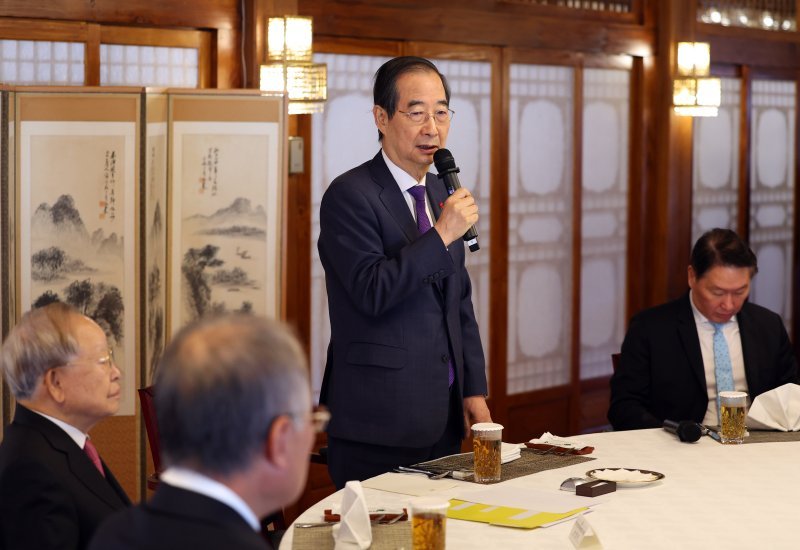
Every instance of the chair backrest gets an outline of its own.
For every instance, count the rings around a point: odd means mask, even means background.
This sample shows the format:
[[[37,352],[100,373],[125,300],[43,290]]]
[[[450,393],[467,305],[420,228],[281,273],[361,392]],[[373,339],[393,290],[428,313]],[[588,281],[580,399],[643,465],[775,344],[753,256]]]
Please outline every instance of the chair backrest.
[[[613,370],[615,373],[618,368],[621,355],[621,353],[615,353],[611,355],[612,361]]]
[[[142,414],[148,439],[150,445],[151,455],[153,461],[156,474],[157,476],[161,471],[161,466],[160,443],[158,426],[154,403],[154,386],[149,386],[138,390]]]

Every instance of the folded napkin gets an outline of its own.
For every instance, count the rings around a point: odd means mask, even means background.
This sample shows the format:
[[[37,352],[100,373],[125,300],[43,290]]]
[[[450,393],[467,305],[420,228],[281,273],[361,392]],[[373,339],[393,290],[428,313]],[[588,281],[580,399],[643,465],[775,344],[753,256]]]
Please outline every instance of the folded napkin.
[[[501,463],[504,464],[515,460],[521,458],[521,448],[519,444],[513,444],[502,442],[501,449]]]
[[[557,452],[569,454],[588,454],[593,452],[594,448],[579,441],[569,440],[555,436],[548,432],[544,432],[540,438],[531,439],[525,446],[539,450],[550,450]]]
[[[788,383],[784,385],[759,395],[754,400],[747,415],[746,424],[747,428],[774,430],[786,432],[800,430],[800,385]]]
[[[339,524],[333,526],[332,532],[335,543],[335,550],[364,550],[370,547],[372,540],[372,533],[369,514],[361,483],[357,481],[348,481],[344,489],[341,507],[341,520]]]

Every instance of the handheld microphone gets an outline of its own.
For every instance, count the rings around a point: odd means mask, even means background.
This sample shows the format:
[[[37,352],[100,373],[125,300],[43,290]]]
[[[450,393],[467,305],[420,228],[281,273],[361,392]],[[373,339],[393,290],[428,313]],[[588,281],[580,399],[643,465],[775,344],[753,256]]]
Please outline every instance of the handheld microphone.
[[[460,182],[457,174],[460,170],[456,166],[455,162],[452,155],[448,149],[438,149],[434,154],[434,161],[438,174],[438,178],[442,179],[449,195],[453,194],[456,190],[461,188]],[[467,230],[462,239],[466,242],[471,252],[479,251],[478,236],[477,231],[474,225]]]
[[[702,434],[702,427],[698,423],[690,421],[682,421],[664,420],[663,425],[663,429],[678,436],[679,440],[682,442],[692,443],[698,441]]]

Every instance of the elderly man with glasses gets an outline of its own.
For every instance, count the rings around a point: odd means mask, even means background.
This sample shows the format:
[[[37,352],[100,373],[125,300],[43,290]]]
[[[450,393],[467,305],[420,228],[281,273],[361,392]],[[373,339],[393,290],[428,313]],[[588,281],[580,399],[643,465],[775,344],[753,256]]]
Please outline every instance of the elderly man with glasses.
[[[69,306],[58,302],[26,313],[9,334],[2,347],[2,368],[7,382],[17,402],[14,420],[6,430],[0,449],[0,548],[73,549],[86,548],[97,526],[109,515],[130,505],[129,498],[102,460],[88,435],[94,424],[118,411],[121,395],[120,372],[114,363],[105,334],[97,324]]]
[[[160,485],[151,501],[115,515],[98,532],[90,548],[101,549],[235,548],[240,550],[264,548],[267,542],[259,531],[261,519],[296,501],[305,486],[311,449],[316,431],[324,429],[327,417],[324,412],[311,413],[311,399],[306,360],[297,341],[284,325],[255,316],[241,314],[203,319],[183,329],[167,347],[156,372],[155,399],[162,453],[168,468],[161,474]]]
[[[484,355],[472,303],[470,278],[465,267],[463,236],[478,219],[478,206],[467,188],[457,189],[449,198],[443,184],[428,172],[436,151],[445,147],[453,116],[448,83],[433,63],[421,57],[405,56],[389,60],[376,71],[373,114],[381,149],[372,159],[334,179],[324,194],[320,209],[319,254],[325,273],[329,304],[331,336],[320,399],[334,413],[328,432],[328,464],[331,477],[338,488],[349,480],[370,478],[400,465],[408,465],[457,453],[470,424],[492,420],[485,399],[487,391]]]

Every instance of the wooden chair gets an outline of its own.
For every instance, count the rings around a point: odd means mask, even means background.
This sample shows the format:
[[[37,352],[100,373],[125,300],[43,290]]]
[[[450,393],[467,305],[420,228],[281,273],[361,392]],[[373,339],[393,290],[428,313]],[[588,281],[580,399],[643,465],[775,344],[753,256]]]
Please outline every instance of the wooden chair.
[[[147,488],[155,491],[159,483],[159,476],[162,470],[161,466],[160,443],[157,420],[153,398],[154,386],[149,386],[144,388],[140,388],[138,392],[142,414],[150,447],[151,457],[153,461],[155,472],[147,478]]]
[[[328,449],[327,446],[322,446],[316,451],[312,451],[310,457],[310,462],[313,464],[327,465],[327,453]]]

